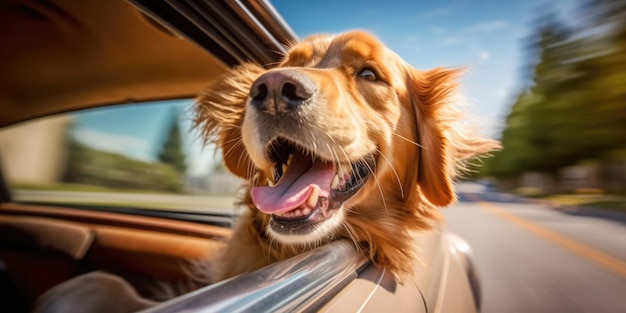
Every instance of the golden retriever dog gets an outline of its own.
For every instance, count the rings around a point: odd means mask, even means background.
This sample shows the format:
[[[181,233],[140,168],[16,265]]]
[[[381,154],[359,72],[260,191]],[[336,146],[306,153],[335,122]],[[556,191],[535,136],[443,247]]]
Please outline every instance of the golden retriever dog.
[[[207,141],[219,143],[225,164],[231,172],[247,181],[247,188],[241,203],[250,209],[240,219],[216,272],[215,281],[256,269],[340,238],[348,238],[373,262],[388,269],[400,280],[412,273],[417,256],[412,246],[414,234],[431,228],[442,219],[438,209],[454,202],[453,179],[464,166],[465,160],[499,147],[497,142],[475,136],[454,104],[459,100],[456,81],[461,70],[444,68],[423,71],[416,70],[366,32],[355,31],[334,36],[320,35],[311,37],[292,46],[279,64],[269,69],[252,64],[242,64],[211,84],[198,100],[196,124],[201,128]]]
[[[213,82],[197,101],[195,122],[208,142],[216,142],[221,148],[225,164],[231,172],[248,182],[241,203],[249,209],[239,219],[229,243],[212,272],[212,282],[254,270],[337,239],[347,238],[374,263],[387,269],[401,282],[412,274],[419,258],[414,249],[414,234],[431,229],[443,220],[438,209],[454,202],[453,180],[471,158],[498,148],[498,142],[478,137],[474,134],[455,105],[459,100],[456,81],[461,70],[444,68],[422,71],[413,68],[369,34],[357,31],[333,36],[314,36],[292,46],[279,64],[270,69],[252,64],[240,65]],[[74,304],[73,311],[89,312],[112,307],[119,312],[129,312],[152,306],[157,302],[141,298],[125,280],[114,275],[96,272],[84,275],[59,285],[40,298],[35,312],[53,311],[68,303]],[[193,279],[207,277],[201,263],[192,272]],[[179,291],[166,287],[167,293]]]

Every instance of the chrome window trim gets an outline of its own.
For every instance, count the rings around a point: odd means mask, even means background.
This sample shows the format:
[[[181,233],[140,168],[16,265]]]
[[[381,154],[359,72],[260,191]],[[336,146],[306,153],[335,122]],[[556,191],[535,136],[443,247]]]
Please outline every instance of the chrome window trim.
[[[245,6],[253,15],[258,17],[273,36],[277,38],[283,38],[292,41],[297,41],[298,37],[288,24],[268,0],[226,0],[230,3],[237,3],[241,6]]]
[[[275,263],[256,271],[238,276],[203,288],[142,311],[146,313],[185,312],[300,312],[314,311],[318,309],[358,276],[358,272],[367,264],[366,258],[356,251],[354,244],[346,240],[338,240],[284,261]]]
[[[220,1],[198,0],[185,1],[177,0],[127,0],[147,15],[167,28],[187,38],[218,58],[228,66],[233,66],[245,62],[254,62],[263,65],[275,63],[286,51],[286,44],[297,42],[298,38],[268,0],[232,0]]]

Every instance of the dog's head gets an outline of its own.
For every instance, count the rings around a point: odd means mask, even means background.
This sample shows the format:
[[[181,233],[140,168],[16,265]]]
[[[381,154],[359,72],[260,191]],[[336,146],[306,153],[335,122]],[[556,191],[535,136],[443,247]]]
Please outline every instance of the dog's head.
[[[385,241],[400,239],[395,234],[428,227],[428,218],[438,217],[434,206],[446,206],[455,199],[451,181],[461,160],[497,147],[495,142],[467,137],[457,122],[458,114],[451,106],[455,96],[457,70],[440,68],[429,71],[416,70],[371,36],[362,32],[351,32],[335,36],[314,36],[291,47],[281,63],[269,70],[249,64],[236,68],[212,84],[198,102],[198,124],[204,129],[206,137],[216,140],[221,146],[226,166],[235,174],[250,181],[249,201],[253,203],[269,236],[284,244],[305,245],[324,242],[340,236],[352,237],[356,242],[365,241],[370,249]]]

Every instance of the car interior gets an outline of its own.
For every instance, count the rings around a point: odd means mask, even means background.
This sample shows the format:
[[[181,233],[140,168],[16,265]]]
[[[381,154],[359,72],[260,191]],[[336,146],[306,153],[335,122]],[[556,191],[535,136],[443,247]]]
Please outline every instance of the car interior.
[[[189,259],[210,262],[211,257],[218,255],[218,251],[229,231],[221,227],[146,217],[136,217],[122,214],[102,212],[78,212],[74,209],[56,208],[32,205],[3,203],[0,208],[0,232],[1,288],[4,299],[0,301],[9,311],[30,310],[38,296],[55,285],[87,272],[102,270],[124,277],[143,297],[155,299],[159,291],[152,288],[162,282],[173,286],[194,283],[189,280]]]
[[[274,13],[258,2],[189,3],[177,2],[105,0],[99,1],[43,0],[39,1],[11,0],[0,3],[0,41],[7,43],[0,51],[1,68],[0,75],[0,127],[10,129],[29,119],[80,109],[135,102],[184,98],[193,99],[209,81],[244,59],[267,63],[278,57],[276,45],[296,37],[276,24]],[[0,312],[28,312],[34,307],[36,299],[49,288],[84,273],[100,270],[119,275],[130,283],[143,297],[153,299],[161,293],[152,286],[160,284],[189,287],[195,282],[188,280],[194,261],[210,262],[231,232],[223,225],[233,222],[231,218],[218,217],[207,222],[198,215],[146,209],[110,208],[15,201],[7,180],[0,179]],[[190,15],[189,6],[204,6],[193,11],[202,13],[206,16]],[[0,175],[7,172],[11,164],[0,162]],[[172,29],[183,29],[185,35]]]

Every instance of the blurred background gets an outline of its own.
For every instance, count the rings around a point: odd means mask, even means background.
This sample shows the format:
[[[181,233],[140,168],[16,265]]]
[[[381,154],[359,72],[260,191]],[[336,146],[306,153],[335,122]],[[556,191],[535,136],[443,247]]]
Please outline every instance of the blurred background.
[[[463,92],[467,97],[467,109],[487,136],[501,140],[504,149],[475,164],[468,176],[458,182],[459,203],[445,210],[448,227],[463,236],[472,245],[483,288],[483,312],[626,312],[626,120],[626,0],[431,1],[300,1],[274,0],[273,5],[301,39],[316,33],[336,33],[360,27],[373,33],[416,68],[423,69],[445,66],[469,68],[463,80]],[[220,153],[211,145],[206,145],[192,126],[193,99],[108,107],[48,117],[0,129],[0,160],[16,201],[74,203],[205,212],[236,212],[231,205],[241,183],[221,166]]]
[[[477,166],[472,178],[524,195],[571,203],[594,201],[598,205],[626,209],[622,198],[597,196],[599,194],[624,195],[626,188],[626,6],[623,0],[582,0],[578,1],[534,1],[512,2],[488,1],[440,1],[436,2],[398,1],[386,2],[384,6],[371,1],[334,3],[322,1],[308,4],[274,1],[275,5],[290,25],[303,37],[318,32],[335,33],[355,28],[362,28],[372,32],[415,67],[425,69],[441,66],[459,66],[468,68],[468,73],[463,80],[463,92],[467,97],[468,109],[487,136],[500,139],[505,148]],[[554,194],[586,194],[579,197],[558,197]]]
[[[623,198],[626,191],[626,9],[623,0],[545,1],[538,0],[512,3],[493,1],[445,1],[430,3],[395,1],[382,5],[374,1],[344,2],[323,1],[306,3],[275,0],[273,4],[287,22],[301,38],[317,33],[335,33],[358,28],[372,32],[415,67],[423,70],[439,66],[461,66],[469,69],[462,86],[468,102],[467,108],[486,135],[501,140],[504,148],[474,168],[469,178],[527,196],[544,198],[571,204],[593,202],[597,205],[625,210]],[[191,131],[192,99],[157,103],[138,104],[123,108],[96,109],[32,122],[35,126],[18,125],[0,132],[0,151],[5,162],[13,165],[4,169],[10,181],[21,188],[40,188],[44,185],[77,184],[127,190],[158,190],[179,193],[221,194],[235,191],[238,180],[212,185],[215,175],[225,173],[215,149],[204,145],[197,132]],[[21,139],[35,131],[40,132],[46,129],[39,145]],[[26,151],[37,148],[43,153],[31,154]]]
[[[531,34],[523,40],[521,46],[525,54],[525,64],[520,71],[522,83],[513,101],[508,104],[509,110],[500,136],[504,149],[487,162],[481,171],[482,175],[496,178],[500,186],[509,189],[514,188],[526,194],[581,193],[603,193],[624,195],[626,188],[626,7],[623,1],[587,1],[581,3],[574,20],[568,19],[548,9],[539,13],[530,23]]]

